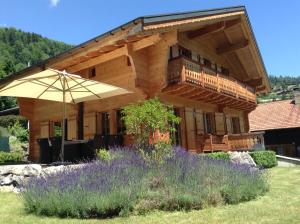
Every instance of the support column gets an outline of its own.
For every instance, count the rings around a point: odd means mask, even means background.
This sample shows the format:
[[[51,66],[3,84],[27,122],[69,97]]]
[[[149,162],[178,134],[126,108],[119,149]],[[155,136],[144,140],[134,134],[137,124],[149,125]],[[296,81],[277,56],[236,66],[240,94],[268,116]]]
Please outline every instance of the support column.
[[[109,116],[110,120],[109,118],[110,131],[110,135],[116,135],[117,133],[117,121],[116,110],[110,110],[109,112]]]
[[[78,139],[80,140],[84,139],[84,103],[82,102],[78,104],[78,118],[77,122],[78,126]]]
[[[186,130],[185,113],[185,109],[186,108],[183,107],[179,108],[179,115],[181,119],[180,126],[181,141],[181,145],[183,148],[187,149],[187,141]]]

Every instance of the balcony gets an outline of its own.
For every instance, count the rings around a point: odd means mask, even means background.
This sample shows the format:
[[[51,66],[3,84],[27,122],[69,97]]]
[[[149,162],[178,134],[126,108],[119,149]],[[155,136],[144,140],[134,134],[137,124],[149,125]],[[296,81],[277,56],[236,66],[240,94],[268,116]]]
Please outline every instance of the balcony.
[[[253,110],[256,106],[256,95],[254,89],[230,77],[219,74],[215,71],[196,62],[182,56],[169,60],[168,69],[168,86],[162,91],[168,94],[175,95],[192,99],[220,105],[243,110]]]

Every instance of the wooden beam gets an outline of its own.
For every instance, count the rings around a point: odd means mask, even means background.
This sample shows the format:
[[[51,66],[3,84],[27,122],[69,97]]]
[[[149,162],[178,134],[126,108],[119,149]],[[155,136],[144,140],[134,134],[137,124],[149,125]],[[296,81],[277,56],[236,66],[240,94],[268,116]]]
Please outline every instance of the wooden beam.
[[[181,84],[175,84],[171,85],[167,87],[162,91],[169,94],[173,94],[186,88],[186,86]]]
[[[261,86],[263,84],[262,79],[262,77],[259,78],[253,79],[252,79],[245,81],[246,84],[252,86]]]
[[[197,30],[189,31],[187,34],[188,38],[192,39],[198,37],[202,37],[212,33],[218,32],[229,28],[239,24],[241,23],[241,19],[240,18],[236,19],[227,21],[224,21],[212,24],[204,27]]]
[[[106,54],[101,55],[97,57],[95,57],[89,60],[75,65],[68,68],[67,69],[68,72],[76,72],[96,65],[116,58],[119,57],[126,55],[128,55],[128,51],[127,46],[123,46],[125,47],[121,47]]]
[[[256,88],[256,92],[258,92],[266,90],[266,86],[262,85],[263,86],[260,86]]]
[[[233,44],[228,44],[221,46],[216,49],[217,54],[219,54],[219,55],[232,52],[246,47],[249,45],[249,41],[245,39],[241,40]]]
[[[217,32],[224,29],[225,25],[225,23],[224,22],[220,22],[218,23],[214,23],[216,24],[209,25],[197,30],[191,31],[187,33],[188,38],[192,39],[198,37],[199,37],[216,32]]]
[[[138,41],[132,44],[132,49],[133,51],[137,51],[150,46],[155,44],[161,40],[161,36],[160,34],[156,34]]]

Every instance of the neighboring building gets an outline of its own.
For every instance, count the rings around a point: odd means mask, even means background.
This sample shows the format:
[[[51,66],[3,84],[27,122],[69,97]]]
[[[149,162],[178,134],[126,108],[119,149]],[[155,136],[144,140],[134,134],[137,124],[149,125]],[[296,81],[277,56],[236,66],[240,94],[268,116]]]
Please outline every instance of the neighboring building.
[[[264,138],[266,148],[276,151],[277,154],[282,155],[294,157],[300,157],[300,105],[299,96],[294,100],[290,100],[276,101],[268,103],[259,104],[256,109],[249,114],[250,131],[265,131]]]
[[[30,74],[48,68],[52,68],[78,74],[86,78],[96,80],[131,90],[132,94],[68,106],[68,122],[67,139],[93,138],[94,134],[109,135],[119,135],[123,137],[124,144],[128,144],[129,139],[123,126],[119,110],[125,105],[157,96],[163,102],[174,106],[175,113],[182,118],[181,124],[177,127],[176,143],[189,150],[199,152],[225,150],[250,149],[255,145],[260,143],[261,134],[255,134],[249,133],[248,114],[256,108],[256,93],[268,92],[270,88],[265,68],[244,6],[229,8],[141,17],[136,19],[76,47],[64,53],[49,59],[38,65],[32,66],[2,81],[0,85],[10,80]],[[18,98],[20,109],[20,114],[28,118],[30,122],[30,158],[37,161],[39,157],[39,147],[36,139],[53,136],[55,128],[61,120],[61,104],[53,102],[32,99]]]

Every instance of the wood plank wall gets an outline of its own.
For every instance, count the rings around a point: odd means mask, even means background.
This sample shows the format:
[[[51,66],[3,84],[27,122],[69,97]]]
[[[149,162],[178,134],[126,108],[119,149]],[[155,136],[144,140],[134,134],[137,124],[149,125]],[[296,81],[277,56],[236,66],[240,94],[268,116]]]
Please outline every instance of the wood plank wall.
[[[182,118],[180,130],[182,139],[182,146],[194,150],[201,141],[198,134],[191,139],[189,132],[202,132],[205,130],[199,126],[204,122],[200,119],[202,112],[220,112],[218,105],[211,104],[190,100],[180,97],[167,95],[160,93],[161,89],[166,86],[169,47],[179,42],[183,46],[190,49],[196,49],[201,54],[210,56],[216,60],[214,62],[230,67],[225,59],[218,56],[207,46],[201,45],[201,42],[194,40],[188,40],[184,34],[179,34],[176,32],[170,32],[161,35],[162,39],[155,44],[134,52],[131,50],[128,54],[100,64],[95,66],[96,75],[93,79],[110,84],[125,88],[131,90],[132,94],[124,95],[96,101],[84,102],[84,121],[85,131],[84,138],[90,138],[96,133],[100,133],[100,118],[98,112],[109,112],[111,117],[115,117],[115,110],[131,103],[137,102],[157,95],[163,102],[171,104],[179,108],[179,113]],[[27,117],[30,122],[30,159],[33,161],[38,161],[39,155],[39,148],[36,140],[44,136],[46,128],[41,132],[44,122],[55,121],[60,121],[62,117],[62,104],[49,101],[26,99],[19,98],[19,102],[21,114]],[[247,132],[249,128],[248,121],[248,113],[225,108],[221,111],[226,114],[226,120],[230,116],[239,116],[243,124],[244,131]],[[76,129],[77,125],[76,121],[78,114],[78,105],[68,105],[67,110],[67,115],[69,119],[69,128]],[[88,79],[90,68],[77,72]],[[116,133],[116,124],[111,121],[110,126],[112,133]],[[68,139],[75,139],[77,131],[68,133]],[[218,132],[223,133],[224,131],[219,124]],[[196,122],[194,119],[194,114],[196,114]],[[192,110],[197,113],[191,113]]]

